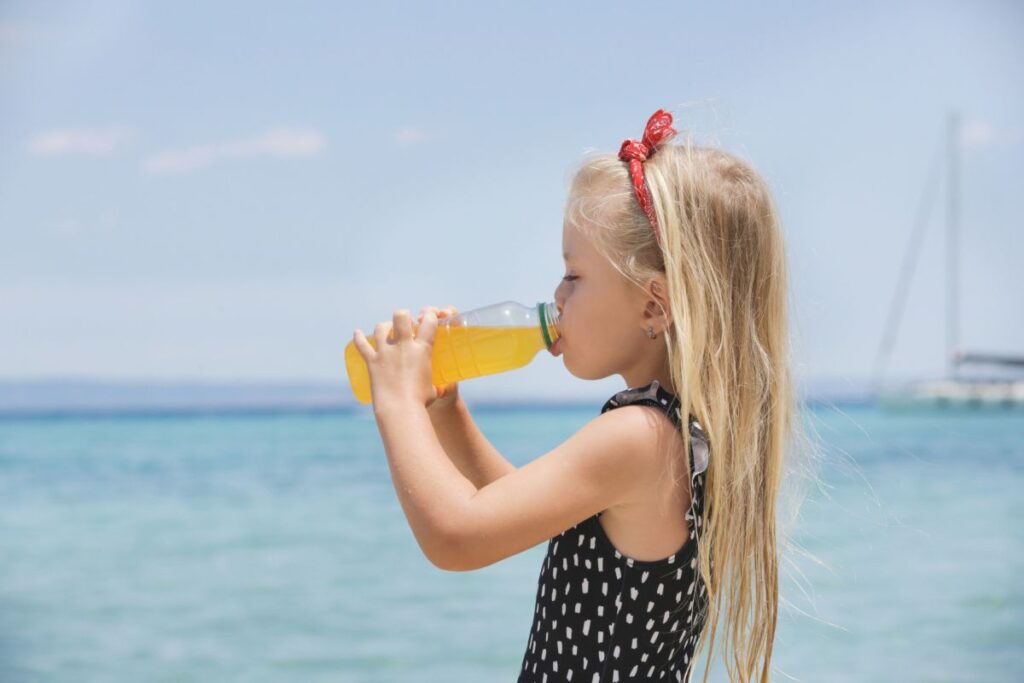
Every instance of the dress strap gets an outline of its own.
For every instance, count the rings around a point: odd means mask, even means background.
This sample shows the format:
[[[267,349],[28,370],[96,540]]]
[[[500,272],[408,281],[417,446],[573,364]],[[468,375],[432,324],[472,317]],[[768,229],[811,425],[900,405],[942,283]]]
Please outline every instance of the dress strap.
[[[637,404],[648,405],[662,409],[678,428],[682,428],[679,413],[678,397],[661,387],[659,380],[653,380],[650,384],[635,388],[631,388],[620,391],[613,395],[602,407],[601,413],[625,405]]]

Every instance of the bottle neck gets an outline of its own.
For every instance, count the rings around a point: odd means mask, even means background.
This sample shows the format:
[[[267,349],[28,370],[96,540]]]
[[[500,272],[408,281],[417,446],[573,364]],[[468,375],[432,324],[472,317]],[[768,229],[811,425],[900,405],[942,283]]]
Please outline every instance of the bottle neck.
[[[553,343],[559,338],[560,334],[558,330],[559,316],[558,310],[554,303],[538,303],[538,317],[542,334],[546,348],[550,350]]]

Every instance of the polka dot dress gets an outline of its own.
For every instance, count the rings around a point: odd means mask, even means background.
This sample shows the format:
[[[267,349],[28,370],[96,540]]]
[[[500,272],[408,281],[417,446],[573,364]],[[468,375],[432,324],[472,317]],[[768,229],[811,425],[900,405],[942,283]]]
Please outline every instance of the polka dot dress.
[[[700,424],[690,415],[691,448],[689,453],[693,500],[686,515],[691,537],[672,556],[654,561],[638,561],[619,552],[604,532],[598,513],[550,539],[539,577],[534,617],[518,683],[575,681],[586,683],[614,683],[618,681],[690,681],[692,653],[705,621],[706,590],[697,570],[697,548],[704,521],[704,479],[709,457],[708,441]],[[661,387],[657,380],[643,387],[621,391],[607,401],[600,412],[631,404],[650,405],[662,408],[678,428],[682,428],[676,397]]]

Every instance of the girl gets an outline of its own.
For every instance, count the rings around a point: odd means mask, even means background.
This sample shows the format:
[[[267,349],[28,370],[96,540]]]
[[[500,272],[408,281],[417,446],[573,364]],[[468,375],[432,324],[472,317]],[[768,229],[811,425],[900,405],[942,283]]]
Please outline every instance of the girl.
[[[691,144],[665,145],[674,134],[671,115],[660,109],[649,119],[642,140],[625,140],[617,154],[591,158],[575,173],[566,205],[562,241],[567,273],[555,293],[562,337],[552,349],[574,376],[590,380],[620,374],[627,387],[606,401],[599,415],[563,444],[518,469],[503,458],[475,426],[454,385],[438,390],[431,385],[431,352],[439,311],[425,307],[415,337],[409,310],[375,326],[376,350],[357,329],[354,339],[370,370],[374,412],[400,503],[423,553],[438,567],[458,572],[484,567],[548,540],[538,584],[535,613],[518,681],[690,681],[695,650],[706,647],[708,663],[720,631],[730,681],[768,680],[778,608],[778,555],[775,508],[794,409],[788,363],[785,257],[777,212],[766,183],[747,163],[721,150]]]

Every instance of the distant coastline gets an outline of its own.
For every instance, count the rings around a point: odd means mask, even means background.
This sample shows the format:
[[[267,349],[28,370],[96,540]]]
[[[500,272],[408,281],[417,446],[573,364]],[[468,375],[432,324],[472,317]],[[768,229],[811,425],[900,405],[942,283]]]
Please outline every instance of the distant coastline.
[[[365,413],[371,410],[370,406],[359,403],[351,396],[347,385],[322,381],[233,381],[204,382],[190,380],[176,381],[43,378],[0,380],[0,418],[123,417],[183,416]],[[847,405],[872,403],[873,396],[866,386],[856,380],[832,379],[818,382],[801,396],[806,405]],[[480,399],[466,396],[475,410],[537,410],[594,408],[594,400],[584,396],[562,399],[503,397]]]

